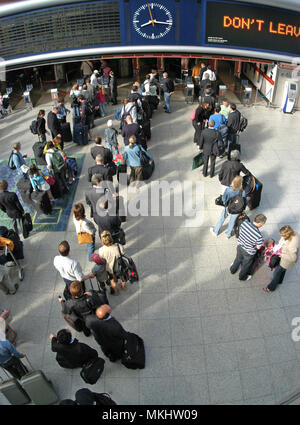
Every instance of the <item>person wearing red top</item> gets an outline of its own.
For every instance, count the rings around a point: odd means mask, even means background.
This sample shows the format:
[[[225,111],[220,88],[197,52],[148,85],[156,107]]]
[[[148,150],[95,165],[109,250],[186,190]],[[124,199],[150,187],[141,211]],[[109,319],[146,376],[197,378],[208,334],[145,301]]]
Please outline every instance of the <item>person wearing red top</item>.
[[[99,110],[101,117],[104,117],[105,115],[105,89],[102,85],[98,87],[98,90],[96,96],[96,105],[99,106]]]

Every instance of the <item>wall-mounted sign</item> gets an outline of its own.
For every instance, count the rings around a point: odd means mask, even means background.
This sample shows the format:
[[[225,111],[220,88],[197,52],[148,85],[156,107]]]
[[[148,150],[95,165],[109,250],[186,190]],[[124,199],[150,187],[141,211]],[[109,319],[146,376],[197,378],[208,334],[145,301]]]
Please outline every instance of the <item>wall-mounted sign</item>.
[[[289,11],[265,7],[214,1],[207,2],[206,26],[206,35],[205,42],[210,45],[234,46],[290,53],[300,56],[300,14],[293,11]]]

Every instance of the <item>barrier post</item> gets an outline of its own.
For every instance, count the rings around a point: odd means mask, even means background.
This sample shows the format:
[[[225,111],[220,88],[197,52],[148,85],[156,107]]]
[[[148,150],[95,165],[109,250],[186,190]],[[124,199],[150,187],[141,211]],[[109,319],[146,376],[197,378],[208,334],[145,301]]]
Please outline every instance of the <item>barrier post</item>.
[[[55,89],[51,89],[51,97],[53,102],[53,106],[57,106],[58,102],[58,92],[57,88],[53,88]]]

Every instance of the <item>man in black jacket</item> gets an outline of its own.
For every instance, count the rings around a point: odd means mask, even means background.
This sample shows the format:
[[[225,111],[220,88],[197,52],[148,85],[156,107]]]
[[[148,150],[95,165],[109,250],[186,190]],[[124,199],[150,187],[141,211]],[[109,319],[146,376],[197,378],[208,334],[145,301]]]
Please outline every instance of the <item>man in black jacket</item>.
[[[72,369],[81,367],[89,361],[98,357],[97,351],[86,344],[79,342],[76,338],[72,338],[72,332],[68,329],[62,329],[58,331],[57,336],[53,333],[50,334],[51,344],[51,350],[57,353],[56,358],[59,365],[64,368],[68,368]]]
[[[123,124],[121,134],[123,138],[124,142],[125,147],[129,144],[129,139],[131,136],[135,136],[137,140],[138,140],[141,129],[140,125],[137,123],[133,123],[132,117],[129,115],[127,115]]]
[[[236,136],[239,130],[239,126],[241,115],[241,113],[236,109],[236,105],[232,102],[230,105],[230,111],[228,118],[227,126],[229,131],[228,132],[228,138],[230,142],[235,143],[236,143],[237,138]]]
[[[103,180],[106,181],[108,180],[112,182],[113,180],[113,175],[115,174],[115,170],[113,165],[112,164],[112,163],[108,164],[104,164],[104,158],[101,154],[97,154],[95,161],[96,165],[93,166],[88,169],[88,181],[91,182],[93,174],[99,174],[103,176]]]
[[[50,131],[51,131],[52,138],[53,140],[56,136],[60,136],[61,138],[61,124],[57,117],[57,115],[59,112],[59,108],[57,107],[53,107],[52,111],[49,112],[47,118],[47,125]]]
[[[207,176],[208,162],[210,157],[210,177],[212,178],[214,175],[216,155],[214,148],[217,147],[217,143],[218,141],[222,143],[222,138],[218,131],[214,130],[215,122],[214,120],[210,120],[208,124],[208,128],[204,129],[201,134],[200,138],[199,147],[200,152],[203,152],[204,156],[203,173],[204,178]]]
[[[96,310],[96,316],[88,316],[86,324],[90,329],[95,339],[100,346],[105,356],[106,356],[113,362],[121,358],[123,353],[124,341],[126,337],[126,332],[119,322],[114,318],[110,315],[111,309],[109,305],[103,305]]]
[[[91,155],[95,161],[97,155],[100,154],[104,159],[104,164],[107,164],[112,162],[113,158],[111,151],[103,146],[102,145],[102,138],[99,136],[94,139],[95,144],[96,145],[91,148]]]
[[[15,232],[19,234],[18,228],[18,224],[20,228],[20,234],[23,228],[22,223],[22,217],[24,214],[24,210],[16,194],[12,192],[7,192],[8,184],[6,180],[0,180],[0,209],[8,215],[12,220],[12,224]]]
[[[164,108],[166,113],[170,113],[170,96],[174,93],[174,89],[175,90],[173,81],[168,77],[168,73],[164,71],[163,76],[162,85],[162,89],[164,96],[164,100],[165,104]]]
[[[108,208],[108,201],[103,199],[98,202],[97,211],[93,218],[98,227],[99,237],[104,230],[111,232],[114,239],[114,234],[119,233],[121,226],[121,220],[117,214],[115,202],[109,210]]]
[[[219,174],[219,180],[224,189],[223,192],[227,189],[226,188],[230,186],[234,177],[239,176],[241,172],[245,175],[250,174],[250,173],[246,168],[240,161],[240,153],[238,150],[234,150],[232,151],[231,152],[231,159],[224,162],[222,166],[221,170]]]

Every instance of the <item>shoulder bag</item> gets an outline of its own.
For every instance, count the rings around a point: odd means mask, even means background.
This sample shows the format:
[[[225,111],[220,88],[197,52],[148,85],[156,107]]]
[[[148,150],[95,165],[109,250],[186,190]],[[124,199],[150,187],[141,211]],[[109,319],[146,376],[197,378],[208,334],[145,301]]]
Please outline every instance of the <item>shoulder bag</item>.
[[[79,245],[84,244],[88,244],[93,242],[93,237],[90,233],[86,232],[82,232],[81,229],[82,221],[81,219],[80,226],[80,231],[77,235],[78,239],[78,243]]]

